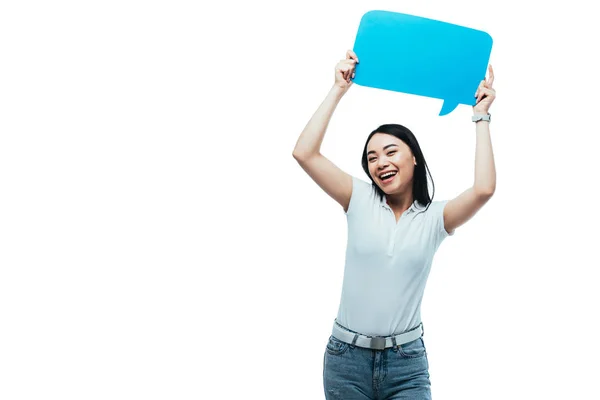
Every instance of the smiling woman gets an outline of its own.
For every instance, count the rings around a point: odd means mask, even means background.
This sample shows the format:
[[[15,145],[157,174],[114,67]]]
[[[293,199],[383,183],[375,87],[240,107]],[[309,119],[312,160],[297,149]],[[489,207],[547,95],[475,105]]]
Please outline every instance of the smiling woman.
[[[492,88],[493,72],[490,66],[490,80],[482,82],[475,95],[477,103],[474,109],[477,138],[475,164],[475,180],[473,186],[452,200],[434,201],[428,190],[428,167],[416,137],[407,127],[397,124],[381,125],[368,135],[360,162],[371,183],[345,173],[319,151],[329,121],[338,103],[351,86],[358,57],[351,51],[347,51],[346,59],[339,62],[335,70],[335,83],[299,137],[293,155],[300,165],[317,184],[342,206],[347,218],[348,233],[342,294],[336,319],[324,353],[323,382],[327,399],[381,399],[394,398],[431,399],[427,354],[423,336],[420,306],[434,255],[444,239],[454,234],[454,230],[473,216],[490,199],[495,187],[495,171],[489,135],[489,107],[495,96]]]
[[[414,134],[407,128],[398,124],[386,124],[377,128],[368,136],[363,153],[361,163],[364,171],[371,180],[373,187],[381,201],[386,198],[388,204],[393,208],[401,210],[407,210],[414,200],[421,204],[429,205],[432,200],[429,196],[427,174],[431,179],[434,192],[435,187],[422,151]]]

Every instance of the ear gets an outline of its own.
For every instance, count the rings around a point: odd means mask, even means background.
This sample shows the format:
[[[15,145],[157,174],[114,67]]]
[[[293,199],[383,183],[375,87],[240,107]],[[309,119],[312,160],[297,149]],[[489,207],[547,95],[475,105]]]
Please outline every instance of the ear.
[[[416,160],[416,159],[413,155],[413,162],[415,166],[417,165]]]

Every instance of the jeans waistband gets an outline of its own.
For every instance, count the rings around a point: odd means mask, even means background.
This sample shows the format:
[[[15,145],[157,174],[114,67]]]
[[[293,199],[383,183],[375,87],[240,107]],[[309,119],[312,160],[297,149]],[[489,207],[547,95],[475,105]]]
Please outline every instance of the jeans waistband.
[[[344,342],[352,345],[371,349],[382,350],[386,348],[396,347],[403,344],[410,342],[419,338],[424,335],[423,325],[421,322],[418,326],[407,331],[399,334],[387,336],[368,336],[351,330],[338,323],[336,318],[333,326],[332,335],[338,339]]]

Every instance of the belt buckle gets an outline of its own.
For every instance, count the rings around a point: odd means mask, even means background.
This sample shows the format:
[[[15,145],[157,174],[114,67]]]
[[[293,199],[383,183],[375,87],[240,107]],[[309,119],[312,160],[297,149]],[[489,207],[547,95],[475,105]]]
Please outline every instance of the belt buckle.
[[[372,337],[370,341],[370,347],[374,349],[380,350],[384,350],[385,348],[385,343],[386,341],[384,337]]]

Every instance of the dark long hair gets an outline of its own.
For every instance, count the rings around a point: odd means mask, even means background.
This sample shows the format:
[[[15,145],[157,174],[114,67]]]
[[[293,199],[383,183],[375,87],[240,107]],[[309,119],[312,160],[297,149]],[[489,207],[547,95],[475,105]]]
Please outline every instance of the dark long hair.
[[[411,150],[416,160],[417,165],[414,167],[413,182],[412,187],[413,197],[419,204],[427,209],[433,200],[433,196],[435,192],[435,186],[430,172],[421,149],[417,140],[413,133],[407,127],[397,124],[384,124],[371,132],[366,141],[362,156],[362,165],[363,169],[369,178],[381,201],[383,201],[385,194],[383,190],[375,183],[368,169],[367,146],[373,135],[377,133],[382,133],[392,135],[406,143]],[[427,176],[431,180],[433,192],[431,198],[429,194]]]

